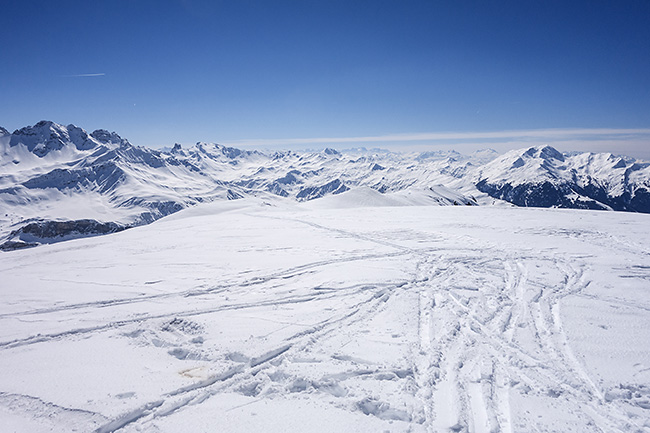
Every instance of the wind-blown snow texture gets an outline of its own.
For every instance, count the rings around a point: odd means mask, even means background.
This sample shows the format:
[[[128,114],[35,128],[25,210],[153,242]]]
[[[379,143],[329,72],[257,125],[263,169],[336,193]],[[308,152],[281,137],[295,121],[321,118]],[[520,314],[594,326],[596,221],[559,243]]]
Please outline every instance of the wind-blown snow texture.
[[[248,432],[252,431],[367,432],[650,432],[650,250],[649,215],[629,213],[477,206],[397,206],[370,188],[303,203],[248,199],[202,204],[147,225],[99,237],[80,239],[0,254],[0,423],[7,432],[81,431],[88,432]]]
[[[0,249],[8,250],[116,231],[148,223],[198,203],[254,197],[274,199],[278,197],[307,201],[348,191],[373,189],[382,195],[382,203],[396,205],[482,205],[508,202],[517,206],[623,210],[650,213],[650,163],[606,154],[563,154],[548,146],[518,150],[499,156],[495,152],[485,151],[466,156],[450,151],[407,154],[361,150],[342,153],[330,148],[320,152],[278,152],[271,154],[236,149],[216,144],[198,143],[187,150],[178,145],[166,152],[134,146],[114,132],[98,130],[89,134],[79,127],[43,121],[10,134],[4,129],[0,129]],[[53,236],[38,236],[34,233],[46,233]]]

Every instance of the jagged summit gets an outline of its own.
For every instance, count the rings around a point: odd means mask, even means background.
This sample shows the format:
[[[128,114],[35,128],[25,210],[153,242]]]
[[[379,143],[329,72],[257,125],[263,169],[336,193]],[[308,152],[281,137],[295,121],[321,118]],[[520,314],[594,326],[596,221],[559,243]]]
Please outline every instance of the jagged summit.
[[[114,144],[110,140],[100,141],[97,137],[105,138],[105,136],[113,138],[110,133],[103,134],[104,131],[100,131],[96,136],[89,134],[83,129],[71,124],[64,126],[51,121],[42,120],[33,126],[28,126],[14,131],[9,142],[9,147],[17,147],[24,146],[28,151],[41,158],[52,152],[61,151],[67,148],[71,147],[79,151],[83,151],[90,150],[102,144]],[[117,134],[111,133],[118,138]],[[120,142],[125,141],[120,138]]]
[[[564,161],[564,155],[556,149],[549,145],[541,145],[537,146],[531,147],[522,153],[522,157],[534,158],[538,158],[546,160],[551,159],[555,159],[560,161]]]
[[[529,182],[558,179],[564,177],[566,169],[562,165],[565,161],[564,155],[553,147],[546,145],[541,146],[536,146],[525,149],[519,149],[513,150],[495,158],[483,166],[480,176],[481,180],[486,179],[493,181],[511,180],[516,181]]]
[[[89,135],[100,143],[114,146],[118,146],[122,147],[130,145],[129,141],[119,136],[117,133],[108,131],[103,129],[99,129],[94,131]]]
[[[10,132],[4,128],[5,127],[0,126],[0,136],[10,135]]]
[[[229,159],[233,159],[244,156],[250,155],[252,152],[243,150],[236,148],[230,147],[215,143],[197,142],[196,145],[187,150],[191,153],[195,152],[199,152],[209,156],[216,157],[225,157]]]

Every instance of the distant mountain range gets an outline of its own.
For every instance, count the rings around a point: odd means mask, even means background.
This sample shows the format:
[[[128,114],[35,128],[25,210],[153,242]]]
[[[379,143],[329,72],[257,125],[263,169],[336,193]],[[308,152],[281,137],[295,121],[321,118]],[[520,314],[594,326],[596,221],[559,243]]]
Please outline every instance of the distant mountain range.
[[[285,200],[306,201],[357,189],[373,189],[393,205],[505,205],[611,210],[650,213],[650,163],[612,154],[572,153],[564,154],[547,145],[511,151],[503,155],[490,150],[464,155],[451,151],[416,153],[398,153],[360,149],[341,153],[332,149],[316,152],[284,152],[266,153],[242,150],[217,144],[199,143],[186,149],[178,145],[166,151],[134,146],[114,132],[99,130],[89,133],[74,125],[63,126],[48,120],[12,132],[0,127],[0,249],[9,250],[79,237],[109,233],[148,223],[187,207],[203,202],[257,197],[270,205]]]

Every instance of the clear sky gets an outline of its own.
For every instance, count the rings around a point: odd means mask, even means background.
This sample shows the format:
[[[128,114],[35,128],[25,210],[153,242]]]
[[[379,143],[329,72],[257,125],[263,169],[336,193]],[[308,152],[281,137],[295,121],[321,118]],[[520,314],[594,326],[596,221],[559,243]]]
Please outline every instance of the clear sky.
[[[116,131],[134,144],[156,147],[207,141],[247,146],[314,147],[331,144],[341,148],[357,146],[433,149],[446,145],[506,148],[541,142],[555,143],[561,150],[606,150],[650,158],[650,0],[381,1],[126,0],[40,1],[3,2],[0,30],[0,125],[12,130],[46,119],[64,124],[73,123],[89,131],[100,128]]]

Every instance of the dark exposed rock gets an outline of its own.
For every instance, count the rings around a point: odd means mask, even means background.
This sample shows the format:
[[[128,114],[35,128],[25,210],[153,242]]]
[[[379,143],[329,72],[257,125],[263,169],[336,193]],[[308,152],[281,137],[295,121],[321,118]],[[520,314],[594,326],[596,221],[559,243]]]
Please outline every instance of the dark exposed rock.
[[[79,219],[81,220],[57,221],[37,221],[31,222],[16,230],[10,233],[9,239],[0,245],[0,250],[5,251],[9,251],[37,246],[43,243],[53,243],[68,239],[100,235],[119,232],[130,227],[112,222],[100,222],[90,219]]]
[[[521,184],[513,186],[507,183],[496,185],[488,183],[485,179],[476,184],[477,188],[482,192],[486,193],[492,197],[507,201],[518,206],[529,207],[550,207],[567,208],[590,209],[605,209],[607,208],[594,199],[583,200],[577,200],[570,198],[577,194],[584,195],[570,186],[565,184],[561,184],[557,185],[547,181],[534,184]]]
[[[0,245],[0,251],[11,251],[28,248],[34,247],[39,245],[39,243],[30,242],[16,241],[6,241]]]
[[[227,192],[227,199],[229,200],[233,200],[242,199],[244,196],[235,191],[228,189]]]
[[[27,127],[14,131],[10,139],[10,146],[25,145],[29,151],[42,158],[50,152],[60,150],[70,144],[74,146],[79,150],[88,150],[94,148],[99,143],[93,138],[83,129],[73,125],[63,126],[50,121],[40,121],[36,125]]]
[[[125,175],[124,171],[111,160],[102,164],[76,169],[56,169],[44,174],[30,179],[23,183],[23,186],[33,189],[36,188],[55,188],[60,190],[73,189],[77,189],[93,185],[97,185],[97,189],[101,194],[110,191],[124,179]]]
[[[98,129],[89,134],[99,142],[103,144],[112,144],[122,146],[130,145],[129,140],[124,139],[115,132],[110,132],[106,130],[102,129]]]
[[[339,194],[350,189],[339,179],[335,179],[321,186],[307,187],[302,189],[296,196],[297,199],[302,200],[311,200],[316,198],[320,198],[329,193],[334,194]]]
[[[61,237],[73,234],[84,235],[95,235],[113,233],[124,230],[128,227],[112,222],[103,223],[90,219],[80,219],[82,220],[59,221],[45,221],[33,222],[26,225],[19,229],[17,234],[27,234],[39,239],[44,239]]]
[[[288,172],[284,177],[278,178],[275,182],[280,184],[289,185],[300,182],[300,180],[295,175],[300,173],[298,172],[294,170],[295,171]]]
[[[632,192],[628,190],[619,196],[609,196],[605,188],[594,183],[590,183],[582,187],[576,184],[563,183],[555,184],[548,181],[537,183],[529,183],[519,184],[514,186],[508,183],[492,184],[482,179],[476,186],[480,191],[486,193],[492,197],[507,201],[518,206],[529,207],[552,207],[600,210],[610,208],[614,210],[646,213],[650,213],[650,191],[643,187],[638,188]]]
[[[336,156],[340,156],[341,154],[336,150],[332,148],[326,148],[322,151],[327,155]]]

